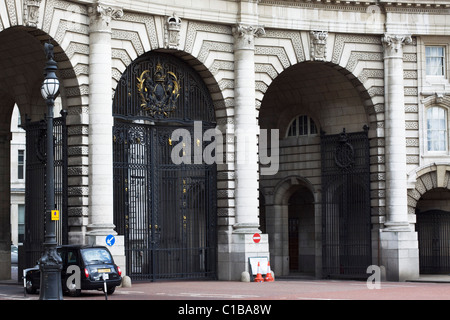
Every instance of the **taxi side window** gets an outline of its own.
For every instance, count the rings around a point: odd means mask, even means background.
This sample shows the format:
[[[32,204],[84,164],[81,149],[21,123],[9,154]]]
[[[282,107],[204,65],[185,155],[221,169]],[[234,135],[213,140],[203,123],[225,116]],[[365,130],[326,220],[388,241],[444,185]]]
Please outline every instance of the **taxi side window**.
[[[77,256],[78,256],[76,251],[74,250],[69,250],[67,253],[67,261],[68,265],[73,264],[77,264],[77,259],[78,261]]]

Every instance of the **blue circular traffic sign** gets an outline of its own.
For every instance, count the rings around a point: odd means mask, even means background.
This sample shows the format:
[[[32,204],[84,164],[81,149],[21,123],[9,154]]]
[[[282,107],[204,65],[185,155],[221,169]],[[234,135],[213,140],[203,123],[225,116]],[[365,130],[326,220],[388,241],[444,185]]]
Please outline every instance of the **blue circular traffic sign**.
[[[109,235],[105,238],[107,239],[105,240],[107,245],[109,246],[113,246],[115,242],[115,237],[113,235]]]

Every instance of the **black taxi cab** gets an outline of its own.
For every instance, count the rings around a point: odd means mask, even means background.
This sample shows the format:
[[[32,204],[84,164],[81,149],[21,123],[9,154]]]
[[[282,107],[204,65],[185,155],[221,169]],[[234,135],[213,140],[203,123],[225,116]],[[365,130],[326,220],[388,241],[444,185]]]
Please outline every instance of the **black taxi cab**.
[[[115,264],[112,256],[108,249],[103,246],[71,245],[65,245],[57,247],[57,251],[61,258],[63,267],[61,273],[62,288],[64,292],[75,296],[80,294],[82,290],[104,290],[104,285],[106,280],[107,293],[110,294],[114,293],[116,287],[121,284],[121,268]],[[40,274],[39,265],[32,268],[28,269],[25,280],[26,290],[29,293],[36,293],[40,286]]]

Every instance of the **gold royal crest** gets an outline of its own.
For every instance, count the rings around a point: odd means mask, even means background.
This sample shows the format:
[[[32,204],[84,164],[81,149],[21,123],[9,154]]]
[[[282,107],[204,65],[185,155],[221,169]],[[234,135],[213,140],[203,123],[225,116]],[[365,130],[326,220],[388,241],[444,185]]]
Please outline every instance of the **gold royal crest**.
[[[179,91],[180,87],[176,75],[170,71],[164,74],[162,66],[158,62],[153,78],[151,77],[150,70],[146,70],[137,78],[138,82],[137,86],[141,100],[141,107],[153,117],[166,117],[176,109],[176,103],[179,97]]]

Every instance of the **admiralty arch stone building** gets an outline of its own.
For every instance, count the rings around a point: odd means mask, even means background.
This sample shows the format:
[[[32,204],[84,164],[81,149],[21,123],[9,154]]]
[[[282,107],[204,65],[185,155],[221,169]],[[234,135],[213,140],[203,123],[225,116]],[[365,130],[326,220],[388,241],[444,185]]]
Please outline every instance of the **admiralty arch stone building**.
[[[243,271],[249,271],[249,257],[267,257],[276,276],[309,275],[319,278],[367,278],[369,265],[382,266],[388,281],[416,280],[421,274],[450,273],[450,49],[450,1],[444,0],[153,0],[70,0],[0,0],[0,112],[4,121],[0,121],[0,278],[10,277],[11,220],[10,215],[10,118],[16,104],[27,134],[26,163],[26,197],[23,244],[19,249],[19,265],[30,268],[40,253],[44,230],[43,202],[45,153],[43,148],[46,104],[40,93],[45,63],[44,43],[53,43],[60,87],[57,103],[64,112],[55,114],[55,191],[60,216],[57,240],[62,244],[104,244],[107,235],[115,235],[115,244],[110,247],[118,263],[132,279],[144,280],[209,278],[223,280],[239,280]]]

